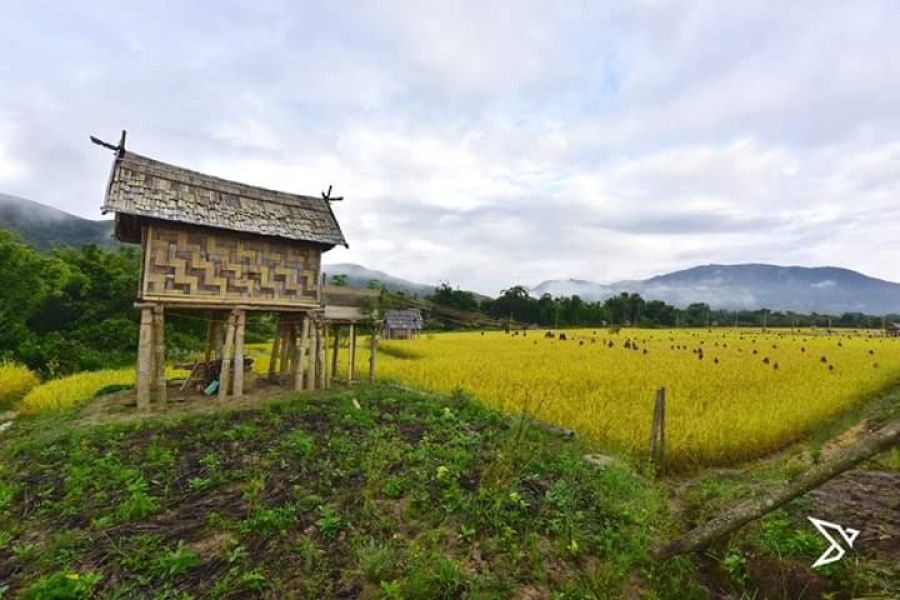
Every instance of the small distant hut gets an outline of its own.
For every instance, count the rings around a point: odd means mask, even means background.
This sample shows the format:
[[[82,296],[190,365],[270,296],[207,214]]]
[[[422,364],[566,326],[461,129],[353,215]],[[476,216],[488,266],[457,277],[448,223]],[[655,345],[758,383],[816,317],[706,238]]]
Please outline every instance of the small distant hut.
[[[416,338],[424,325],[424,320],[421,312],[417,309],[405,309],[403,310],[386,310],[384,313],[384,321],[382,332],[384,339],[401,340],[407,340]]]
[[[115,213],[114,236],[122,242],[140,244],[142,252],[137,308],[141,311],[136,390],[138,408],[148,408],[151,400],[166,404],[164,316],[167,311],[200,313],[210,320],[205,365],[215,372],[219,400],[231,393],[239,397],[244,391],[245,367],[244,335],[247,311],[267,311],[278,315],[277,334],[271,357],[269,375],[280,383],[289,382],[297,389],[327,387],[324,340],[326,323],[321,294],[321,254],[338,245],[347,245],[331,207],[330,191],[320,197],[291,194],[234,182],[155,160],[126,150],[124,131],[117,146],[92,138],[94,142],[114,150],[115,157],[102,211]]]
[[[886,324],[885,328],[885,332],[886,336],[891,337],[900,337],[900,323],[894,322]]]
[[[348,363],[346,373],[346,382],[354,382],[356,377],[357,336],[359,325],[370,326],[375,331],[379,325],[376,306],[380,295],[380,290],[329,285],[322,284],[322,296],[324,307],[322,318],[330,328],[332,339],[331,373],[334,378],[338,378],[340,372],[339,363],[339,350],[342,344],[342,331],[346,330],[348,354]],[[369,379],[374,380],[374,360],[377,338],[373,334],[371,341],[369,368]]]

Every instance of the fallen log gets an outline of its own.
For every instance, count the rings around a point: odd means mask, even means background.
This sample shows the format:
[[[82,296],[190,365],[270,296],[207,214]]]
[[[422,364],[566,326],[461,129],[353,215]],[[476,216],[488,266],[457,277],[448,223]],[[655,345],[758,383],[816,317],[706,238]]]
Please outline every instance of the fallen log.
[[[761,498],[746,501],[716,517],[704,525],[693,530],[660,549],[655,554],[657,558],[664,559],[700,549],[738,529],[749,522],[759,518],[828,481],[873,456],[900,444],[900,419],[895,419],[861,439],[833,459],[812,468],[800,475],[780,489]]]

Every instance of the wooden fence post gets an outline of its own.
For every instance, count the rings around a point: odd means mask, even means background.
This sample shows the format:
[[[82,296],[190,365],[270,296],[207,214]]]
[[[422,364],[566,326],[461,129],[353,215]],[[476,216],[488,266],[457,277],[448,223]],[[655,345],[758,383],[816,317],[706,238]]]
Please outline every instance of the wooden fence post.
[[[368,378],[369,382],[374,382],[376,373],[376,359],[379,331],[379,327],[378,329],[374,323],[371,328],[371,332],[369,365],[369,371]]]
[[[867,433],[840,453],[827,461],[811,467],[778,489],[768,490],[729,509],[655,552],[656,558],[661,559],[696,550],[724,537],[749,522],[759,518],[850,469],[872,456],[900,445],[900,418],[883,424],[877,431]]]
[[[649,448],[650,462],[655,465],[658,473],[665,474],[665,399],[666,395],[664,387],[660,387],[656,393]]]

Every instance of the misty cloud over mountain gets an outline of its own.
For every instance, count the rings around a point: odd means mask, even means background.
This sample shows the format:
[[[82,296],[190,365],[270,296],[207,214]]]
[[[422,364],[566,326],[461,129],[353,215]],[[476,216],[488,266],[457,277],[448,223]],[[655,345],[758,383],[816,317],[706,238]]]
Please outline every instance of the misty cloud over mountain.
[[[545,281],[530,290],[535,295],[550,294],[556,296],[576,294],[585,299],[598,300],[624,292],[637,293],[646,299],[657,299],[681,307],[698,302],[704,302],[715,308],[732,309],[757,309],[762,308],[809,313],[838,314],[846,312],[860,312],[871,314],[900,313],[900,284],[873,278],[851,270],[832,267],[790,267],[760,264],[740,264],[736,265],[704,265],[642,280],[624,281],[606,284],[574,279]]]

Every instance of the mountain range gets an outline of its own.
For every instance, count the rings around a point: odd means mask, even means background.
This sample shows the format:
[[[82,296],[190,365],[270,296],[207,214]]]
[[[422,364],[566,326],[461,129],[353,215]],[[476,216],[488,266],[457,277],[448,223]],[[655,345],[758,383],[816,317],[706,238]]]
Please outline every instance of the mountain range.
[[[721,265],[709,264],[640,280],[631,280],[605,284],[575,279],[546,281],[529,290],[535,295],[571,296],[576,294],[587,300],[597,300],[625,292],[639,294],[646,299],[657,299],[681,307],[694,303],[703,302],[715,308],[734,310],[765,308],[803,313],[840,314],[846,312],[860,312],[872,314],[900,313],[900,284],[870,277],[849,269],[830,267],[807,267],[754,264]]]
[[[346,275],[349,285],[356,287],[366,287],[370,281],[376,280],[392,292],[403,292],[407,294],[423,297],[432,293],[437,286],[414,282],[387,274],[381,271],[369,269],[360,265],[349,263],[323,264],[323,270],[329,280],[336,275]]]
[[[715,308],[791,310],[804,313],[839,314],[845,312],[861,312],[869,314],[900,313],[900,284],[867,276],[852,270],[833,267],[806,267],[757,264],[717,265],[712,263],[645,279],[603,283],[574,279],[557,279],[545,281],[529,290],[535,297],[547,293],[555,296],[577,295],[586,300],[600,300],[623,292],[638,293],[646,299],[657,299],[681,307],[697,302],[704,302]],[[0,228],[14,231],[26,242],[40,249],[62,246],[74,246],[92,243],[109,246],[118,244],[112,237],[113,222],[109,220],[89,220],[19,197],[0,194]],[[325,264],[323,269],[328,276],[345,275],[352,286],[364,286],[376,279],[388,289],[422,297],[432,292],[436,285],[411,281],[355,264]]]

